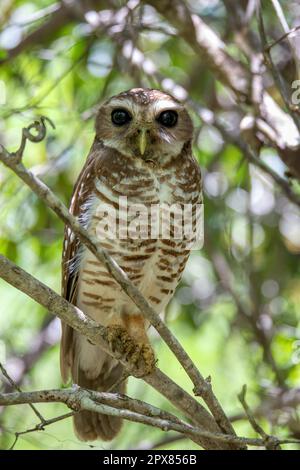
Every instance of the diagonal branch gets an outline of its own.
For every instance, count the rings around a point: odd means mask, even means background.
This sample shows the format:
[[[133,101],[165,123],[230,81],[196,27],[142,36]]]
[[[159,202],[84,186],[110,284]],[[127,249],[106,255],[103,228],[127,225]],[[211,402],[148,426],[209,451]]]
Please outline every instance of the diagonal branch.
[[[43,431],[46,427],[50,425],[71,417],[75,414],[73,411],[50,419],[44,419],[44,421],[40,423],[39,423],[35,426],[26,430],[17,432],[14,433],[15,437],[15,439],[9,449],[9,450],[13,450],[18,441],[20,436],[23,435],[37,431]],[[1,395],[4,396],[6,395]]]
[[[242,300],[234,287],[235,284],[233,274],[230,269],[225,258],[220,252],[212,253],[208,242],[207,245],[214,268],[218,277],[224,288],[231,296],[235,303],[239,313],[247,322],[251,328],[258,342],[261,346],[263,350],[264,359],[270,366],[276,378],[277,384],[283,387],[284,381],[282,373],[276,364],[270,343],[270,340],[267,336],[264,330],[257,321],[257,317],[252,307],[247,306]]]
[[[288,182],[279,175],[268,165],[264,161],[258,157],[257,153],[239,136],[228,130],[226,127],[214,113],[209,110],[203,109],[201,113],[204,122],[215,127],[221,134],[226,141],[233,144],[238,147],[248,161],[262,170],[265,174],[269,175],[276,184],[291,202],[300,207],[300,197],[292,189]]]
[[[153,308],[148,303],[137,288],[129,279],[125,272],[121,269],[105,249],[101,248],[96,237],[91,237],[75,217],[72,216],[67,209],[51,190],[40,180],[28,170],[24,166],[20,160],[24,151],[24,147],[21,143],[22,152],[15,158],[15,154],[10,154],[5,148],[0,146],[0,160],[11,169],[31,188],[34,193],[44,201],[46,205],[54,211],[58,216],[62,220],[67,224],[78,237],[83,244],[93,253],[100,262],[104,264],[112,276],[158,332],[180,363],[190,378],[194,386],[194,393],[203,398],[216,420],[222,431],[227,432],[234,435],[235,433],[231,424],[213,392],[210,382],[205,379],[198,370],[193,362],[181,345]],[[40,121],[41,130],[39,134],[44,134],[45,124],[45,119]],[[35,124],[35,130],[38,131],[37,121]],[[26,133],[28,139],[31,133]]]
[[[32,31],[25,35],[19,44],[9,50],[4,58],[0,60],[0,65],[4,64],[17,56],[31,47],[32,48],[37,45],[40,46],[48,42],[52,38],[64,27],[68,24],[74,21],[79,21],[83,19],[86,12],[90,9],[97,9],[102,8],[105,6],[103,1],[97,0],[89,0],[89,2],[84,2],[76,0],[62,0],[57,7],[53,8],[46,16],[46,20],[42,22],[42,24]]]
[[[214,31],[197,15],[191,13],[188,8],[185,2],[181,0],[163,0],[159,2],[155,0],[146,0],[149,3],[177,29],[179,35],[187,42],[194,51],[209,68],[213,72],[214,76],[232,91],[240,103],[252,104],[251,93],[251,87],[252,77],[250,71],[228,53],[226,51],[225,45]],[[294,120],[296,121],[295,114],[290,115],[282,110],[269,94],[264,90],[262,94],[261,107],[264,119],[274,131],[274,140],[271,145],[277,148],[281,158],[288,166],[292,174],[300,179],[299,146],[300,139],[298,130]]]
[[[11,378],[6,369],[0,361],[0,369],[2,373],[2,374],[14,389],[15,389],[20,393],[22,393],[22,391],[19,386],[15,383],[13,379]],[[39,424],[43,424],[44,420],[45,421],[43,417],[36,407],[31,403],[28,404],[39,419],[41,423]]]
[[[252,414],[248,405],[246,401],[246,393],[247,389],[246,385],[244,385],[238,397],[243,407],[249,421],[251,425],[255,432],[257,432],[262,438],[264,442],[266,449],[271,450],[280,450],[280,443],[276,437],[268,435],[257,422]]]
[[[294,121],[300,133],[300,125],[298,117],[293,111],[286,87],[286,85],[280,73],[277,69],[274,63],[272,58],[271,51],[268,47],[267,36],[265,29],[262,11],[261,4],[261,0],[257,0],[257,17],[263,53],[264,53],[266,63],[269,67],[273,78],[278,90],[280,93],[283,101],[287,110],[291,117]],[[299,63],[296,61],[296,65]]]
[[[47,286],[10,261],[2,255],[0,255],[0,277],[10,284],[26,294],[69,325],[81,334],[85,335],[93,344],[97,344],[106,352],[121,362],[129,371],[133,375],[139,376],[140,371],[133,368],[131,364],[124,359],[124,355],[121,350],[117,349],[112,351],[110,344],[107,340],[107,329],[88,317],[76,307],[60,296]],[[219,428],[214,420],[204,407],[203,407],[192,397],[157,368],[151,375],[143,377],[144,381],[149,384],[169,400],[172,404],[189,418],[191,422],[197,425],[202,429],[212,432],[218,432]],[[199,441],[200,445],[207,449],[213,449],[220,448],[218,442],[204,439]]]
[[[250,163],[260,168],[263,172],[271,177],[274,182],[282,191],[290,201],[300,207],[300,198],[292,189],[288,181],[279,176],[275,171],[262,160],[258,156],[257,152],[248,145],[246,140],[227,129],[226,125],[222,122],[212,110],[205,108],[189,98],[188,103],[193,110],[197,113],[203,122],[218,129],[225,141],[233,144],[240,150]],[[157,69],[154,63],[147,57],[147,63],[152,72],[151,75],[144,66],[143,73],[149,77],[155,78],[163,90],[173,93],[175,97],[178,92],[183,96],[188,97],[188,92],[182,87],[177,85],[172,79],[162,76]],[[294,157],[297,151],[292,149],[288,149],[279,151],[282,158],[286,163],[289,168],[294,167],[295,162]],[[142,67],[146,60],[145,56],[140,49],[135,48],[136,55],[132,53],[132,65],[136,67]],[[260,132],[264,132],[272,130],[262,119],[255,121],[259,128]],[[275,147],[276,135],[268,133],[268,138]],[[126,59],[131,59],[126,55]],[[297,166],[300,161],[298,158]],[[246,117],[243,120],[245,123]],[[243,130],[246,135],[245,129]]]

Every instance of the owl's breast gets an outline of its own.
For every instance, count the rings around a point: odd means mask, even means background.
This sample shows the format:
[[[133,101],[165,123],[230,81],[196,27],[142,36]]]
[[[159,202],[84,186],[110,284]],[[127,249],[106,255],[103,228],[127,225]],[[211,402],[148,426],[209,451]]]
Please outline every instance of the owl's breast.
[[[86,225],[90,233],[98,238],[102,247],[106,249],[159,314],[172,296],[179,281],[190,251],[184,238],[178,231],[179,219],[175,212],[182,209],[185,204],[193,203],[197,190],[188,186],[188,172],[183,172],[175,168],[160,169],[156,171],[144,165],[134,173],[116,180],[116,175],[100,175],[95,181],[93,198],[90,202],[86,219]],[[84,308],[91,307],[93,317],[102,323],[104,318],[97,318],[105,312],[109,315],[113,312],[136,313],[136,307],[108,272],[88,250],[83,252],[80,273],[80,298]],[[174,207],[175,213],[169,210]],[[97,310],[102,313],[95,314]]]

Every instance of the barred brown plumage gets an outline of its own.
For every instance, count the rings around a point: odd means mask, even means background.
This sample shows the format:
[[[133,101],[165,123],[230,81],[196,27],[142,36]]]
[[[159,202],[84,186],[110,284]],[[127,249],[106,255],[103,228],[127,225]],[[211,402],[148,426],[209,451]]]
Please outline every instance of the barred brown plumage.
[[[147,89],[134,89],[111,98],[100,107],[96,120],[96,136],[89,155],[75,185],[70,210],[92,234],[98,236],[101,244],[105,247],[158,313],[163,311],[173,294],[179,281],[190,251],[190,241],[186,236],[176,237],[179,222],[175,212],[185,205],[192,205],[191,219],[196,223],[195,206],[202,203],[200,170],[191,150],[193,127],[192,122],[184,106],[171,96],[160,91]],[[125,329],[133,339],[134,360],[143,355],[149,374],[156,361],[146,333],[147,325],[138,309],[122,290],[106,269],[78,240],[70,230],[66,227],[62,267],[63,271],[62,288],[64,297],[79,307],[89,316],[101,324],[111,327],[111,340]],[[96,346],[91,344],[67,325],[63,324],[61,347],[61,369],[63,380],[67,381],[70,370],[74,382],[82,386],[102,391],[112,387],[121,377],[123,370],[122,366]],[[82,412],[74,417],[75,431],[80,439],[89,440],[100,438],[106,440],[112,439],[120,429],[122,423],[117,418]],[[111,121],[112,111],[123,109],[132,118],[122,126]],[[162,112],[166,113],[169,109],[176,114],[177,120],[167,120],[165,114],[162,122],[174,124],[173,127],[165,127],[158,118]],[[142,231],[141,218],[142,212],[148,224]],[[124,382],[116,387],[116,391],[125,392]],[[176,210],[168,217],[168,206],[174,206]],[[161,227],[169,223],[167,237]],[[156,232],[151,229],[158,223],[160,228]],[[120,209],[126,200],[126,212]],[[138,234],[137,238],[131,234],[134,228]]]

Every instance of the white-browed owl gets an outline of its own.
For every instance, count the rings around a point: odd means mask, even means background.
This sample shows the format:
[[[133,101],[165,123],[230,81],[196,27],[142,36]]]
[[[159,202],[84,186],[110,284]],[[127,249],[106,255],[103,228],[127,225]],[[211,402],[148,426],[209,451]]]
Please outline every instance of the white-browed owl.
[[[192,154],[193,123],[184,105],[170,95],[158,90],[136,88],[112,97],[101,106],[96,117],[96,136],[85,164],[75,185],[70,210],[93,235],[99,236],[99,242],[111,255],[157,312],[161,313],[172,297],[180,279],[189,255],[191,246],[187,239],[176,235],[176,216],[171,216],[169,236],[161,236],[161,231],[154,236],[150,229],[140,237],[133,237],[116,231],[117,236],[100,237],[99,226],[105,215],[102,207],[112,208],[118,227],[124,223],[118,202],[126,197],[128,205],[141,205],[149,210],[154,207],[159,208],[157,217],[150,220],[150,224],[164,219],[166,206],[174,205],[180,207],[187,205],[192,207],[191,217],[194,223],[198,213],[195,208],[202,203],[201,180],[200,168]],[[99,261],[77,238],[70,229],[66,228],[64,245],[62,286],[64,297],[102,325],[110,327],[113,334],[121,334],[125,330],[133,340],[139,354],[143,355],[149,374],[156,361],[146,333],[148,326],[139,310]],[[123,371],[123,366],[97,346],[93,345],[84,337],[67,325],[62,324],[61,369],[63,380],[67,382],[70,371],[74,382],[85,388],[101,391],[125,392],[125,383],[120,381]],[[75,433],[81,440],[111,439],[120,431],[121,419],[85,411],[76,414],[74,418]],[[129,218],[128,224],[134,217]]]

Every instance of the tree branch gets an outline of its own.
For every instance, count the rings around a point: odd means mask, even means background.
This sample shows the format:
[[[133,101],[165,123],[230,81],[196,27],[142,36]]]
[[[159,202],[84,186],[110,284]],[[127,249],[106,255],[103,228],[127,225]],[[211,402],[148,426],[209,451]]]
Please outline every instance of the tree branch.
[[[251,148],[240,136],[236,135],[231,132],[227,130],[223,123],[217,118],[214,113],[207,109],[209,117],[207,119],[205,116],[205,111],[204,108],[202,114],[205,121],[209,124],[215,127],[219,130],[222,135],[226,140],[226,141],[231,143],[238,147],[250,163],[256,166],[262,170],[265,174],[269,175],[276,184],[282,191],[291,202],[300,207],[300,198],[292,189],[288,182],[277,174],[275,171],[262,160],[259,158],[254,149]]]
[[[57,316],[77,331],[87,337],[93,344],[97,344],[106,352],[121,362],[129,371],[133,375],[140,376],[140,370],[136,370],[132,365],[125,360],[122,350],[117,349],[113,351],[107,339],[107,328],[100,325],[88,317],[75,306],[71,304],[21,268],[17,266],[2,255],[0,255],[0,277],[35,300],[41,305],[45,307],[51,313]],[[143,380],[149,384],[169,400],[178,409],[202,429],[214,432],[218,432],[219,428],[214,420],[206,410],[194,399],[157,368],[151,375],[143,377]],[[219,448],[218,442],[204,439],[198,442],[205,448]]]
[[[176,28],[179,34],[192,48],[201,59],[212,71],[215,77],[232,90],[240,103],[245,103],[252,104],[251,89],[252,78],[251,74],[242,64],[231,57],[225,50],[225,45],[214,31],[197,15],[191,13],[185,3],[181,0],[162,0],[158,2],[154,0],[146,0],[150,4]],[[272,144],[278,151],[282,159],[290,169],[291,173],[300,180],[299,147],[300,138],[298,130],[294,120],[295,116],[287,115],[264,89],[263,90],[261,103],[262,117],[270,127],[274,129],[274,139]]]
[[[283,387],[284,383],[284,379],[281,371],[278,367],[274,358],[271,346],[271,342],[257,320],[257,316],[251,305],[251,301],[248,306],[242,300],[234,288],[235,280],[224,256],[222,256],[220,252],[215,253],[211,252],[209,244],[207,244],[211,259],[216,273],[225,290],[230,294],[236,305],[238,311],[250,326],[257,341],[262,347],[264,359],[272,370],[276,378],[278,385]]]
[[[31,188],[34,193],[44,201],[46,205],[54,211],[58,216],[62,220],[67,224],[78,237],[83,244],[94,254],[99,261],[105,265],[109,272],[152,325],[158,332],[180,363],[190,378],[194,386],[194,393],[203,398],[217,422],[221,430],[230,434],[235,434],[232,426],[217,399],[213,393],[211,385],[209,381],[205,380],[179,342],[174,336],[156,312],[149,304],[125,273],[117,264],[105,249],[101,248],[96,237],[91,237],[74,216],[73,217],[62,203],[46,185],[28,170],[24,166],[20,160],[23,154],[25,146],[23,145],[24,133],[25,132],[26,138],[35,142],[36,136],[33,140],[29,131],[32,127],[32,125],[27,128],[27,133],[23,130],[23,135],[20,148],[15,154],[10,154],[5,148],[0,146],[0,160],[11,169]],[[37,132],[39,137],[45,134],[45,118],[41,118],[40,122],[35,122],[34,127]]]
[[[12,388],[16,389],[18,392],[22,393],[21,389],[19,387],[13,380],[10,376],[5,368],[1,362],[0,363],[0,369],[3,375],[10,384]],[[29,405],[35,414],[39,419],[42,424],[44,422],[44,418],[43,417],[37,409],[32,403],[29,403]]]
[[[0,406],[8,406],[21,404],[58,402],[66,404],[69,408],[75,412],[86,410],[118,417],[134,422],[140,423],[162,429],[164,431],[175,431],[189,438],[192,436],[196,438],[215,440],[224,444],[235,444],[241,446],[249,445],[254,446],[265,446],[265,438],[259,439],[255,439],[231,436],[219,433],[212,433],[187,424],[171,414],[140,400],[132,399],[124,395],[93,391],[74,386],[73,388],[61,390],[44,390],[31,392],[0,394]],[[292,439],[281,439],[273,438],[278,444],[299,443],[300,441]],[[39,429],[34,428],[24,432],[31,432]],[[55,419],[67,417],[69,415],[64,415]]]
[[[238,396],[239,399],[243,407],[249,421],[254,431],[261,435],[263,441],[266,448],[266,449],[271,450],[280,450],[280,443],[276,437],[268,435],[257,422],[254,417],[250,410],[250,409],[246,401],[246,393],[247,389],[246,385],[244,385],[241,392]]]
[[[239,148],[242,153],[248,160],[252,164],[258,167],[266,174],[271,177],[274,182],[282,191],[290,201],[300,207],[300,197],[293,191],[288,182],[282,178],[258,156],[254,148],[251,148],[245,140],[240,136],[235,134],[227,129],[223,122],[221,122],[213,111],[202,106],[190,99],[187,101],[190,106],[201,119],[205,123],[218,129],[225,141],[234,145]],[[172,79],[162,76],[158,71],[154,63],[148,57],[147,60],[147,68],[142,66],[146,63],[145,55],[138,49],[134,48],[135,54],[132,53],[130,58],[127,54],[125,58],[132,61],[132,65],[136,67],[142,67],[144,74],[151,78],[155,78],[163,90],[170,92],[176,96],[178,94],[187,98],[189,93],[182,87],[176,84]],[[269,141],[273,142],[277,141],[276,132],[261,119],[256,119],[253,125],[258,126],[258,130],[263,133],[268,133],[268,137]],[[291,153],[291,160],[296,150],[285,150],[285,160]],[[245,124],[245,119],[251,117],[247,116],[242,120]],[[146,70],[152,69],[152,73]],[[253,129],[250,130],[252,134]]]
[[[47,16],[47,19],[38,27],[24,37],[19,44],[9,50],[4,58],[0,60],[0,66],[13,59],[30,47],[39,46],[46,43],[52,38],[64,27],[69,23],[73,21],[80,21],[84,18],[84,14],[91,9],[105,8],[104,2],[99,0],[91,0],[87,1],[83,0],[62,0],[57,8],[53,8]]]

